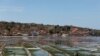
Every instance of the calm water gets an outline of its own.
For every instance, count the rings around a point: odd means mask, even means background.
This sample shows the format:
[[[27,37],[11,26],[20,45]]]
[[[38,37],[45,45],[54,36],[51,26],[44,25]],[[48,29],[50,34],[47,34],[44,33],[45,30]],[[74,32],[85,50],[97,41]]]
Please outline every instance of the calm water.
[[[97,37],[90,36],[86,37],[71,37],[71,39],[74,43],[75,45],[80,46],[86,46],[90,47],[95,46],[100,46],[100,37]]]
[[[32,56],[49,56],[48,52],[45,51],[41,49],[36,51],[31,52],[32,54]]]

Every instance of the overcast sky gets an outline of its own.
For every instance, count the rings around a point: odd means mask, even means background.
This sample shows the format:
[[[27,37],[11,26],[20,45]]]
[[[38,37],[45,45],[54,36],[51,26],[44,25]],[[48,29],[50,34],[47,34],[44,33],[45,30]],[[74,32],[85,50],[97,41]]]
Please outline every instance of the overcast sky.
[[[100,0],[0,0],[0,21],[8,21],[23,22],[32,23],[32,22],[36,23],[51,24],[67,25],[73,25],[77,26],[86,27],[98,29],[100,29]]]

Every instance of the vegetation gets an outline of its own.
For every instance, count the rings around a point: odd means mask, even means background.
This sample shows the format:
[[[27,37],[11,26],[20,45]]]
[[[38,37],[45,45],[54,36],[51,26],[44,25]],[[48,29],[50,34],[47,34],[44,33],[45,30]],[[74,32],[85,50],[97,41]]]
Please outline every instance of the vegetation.
[[[73,35],[83,35],[81,36],[85,35],[89,35],[98,36],[96,35],[100,36],[100,30],[96,30],[92,29],[79,27],[71,26],[66,26],[52,25],[45,25],[41,24],[29,23],[25,23],[13,22],[9,22],[1,21],[0,24],[0,35],[7,36],[18,36],[19,34],[19,36],[23,34],[33,35],[32,34],[32,32],[35,31],[39,33],[39,35],[46,35],[50,34],[51,35],[56,33],[60,35],[64,33],[64,34]],[[78,30],[74,32],[72,31],[76,30],[73,28],[77,28]]]
[[[100,30],[93,30],[93,34],[91,35],[96,36],[100,36]]]

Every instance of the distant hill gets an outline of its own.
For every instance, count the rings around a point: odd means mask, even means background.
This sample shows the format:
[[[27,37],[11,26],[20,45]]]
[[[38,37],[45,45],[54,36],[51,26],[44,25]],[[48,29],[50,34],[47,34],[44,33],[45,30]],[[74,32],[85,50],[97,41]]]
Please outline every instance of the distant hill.
[[[19,36],[25,34],[27,34],[31,36],[33,33],[34,35],[34,32],[40,35],[46,35],[59,34],[57,35],[68,34],[70,36],[91,36],[89,35],[94,36],[100,36],[100,30],[85,28],[73,26],[70,26],[66,25],[66,26],[52,25],[45,25],[41,24],[29,23],[25,23],[13,22],[9,22],[1,21],[0,24],[0,35],[3,36]]]

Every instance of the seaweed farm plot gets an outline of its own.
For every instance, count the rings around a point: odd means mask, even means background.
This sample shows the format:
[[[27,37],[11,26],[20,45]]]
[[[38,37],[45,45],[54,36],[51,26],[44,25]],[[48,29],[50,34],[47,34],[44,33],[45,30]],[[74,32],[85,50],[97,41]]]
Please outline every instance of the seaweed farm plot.
[[[84,42],[84,39],[85,37],[81,39],[82,38],[77,38],[77,41],[73,41],[75,37],[74,37],[70,39],[68,38],[69,39],[65,38],[54,38],[48,37],[48,38],[41,36],[37,37],[33,36],[26,36],[28,37],[22,36],[4,36],[0,37],[1,48],[1,52],[2,56],[100,56],[100,41],[98,39],[100,38],[97,37],[95,41],[97,40],[99,41],[97,42],[88,42],[88,40],[90,41],[90,36],[87,40],[86,38]],[[90,45],[90,43],[92,44],[94,45]],[[94,38],[93,39],[94,41]]]
[[[63,46],[65,47],[61,46],[56,46],[52,45],[50,46],[56,49],[60,50],[65,53],[69,54],[71,56],[100,56],[100,52],[99,49],[93,48],[81,47],[71,47],[65,46],[67,47]]]
[[[25,50],[23,49],[25,48],[19,48],[15,47],[17,48],[13,47],[15,48],[5,48],[4,51],[4,56],[28,56]]]
[[[42,48],[47,51],[53,56],[70,56],[66,54],[61,51],[50,46],[43,46]]]
[[[76,51],[78,51],[78,49],[77,48],[73,48],[69,47],[66,46],[66,48],[62,48],[58,46],[52,45],[50,45],[51,47],[56,49],[62,51],[62,53],[66,54],[68,56],[76,56]],[[67,49],[68,49],[68,50],[67,51]]]
[[[49,53],[41,49],[31,49],[29,50],[32,56],[49,56]]]

